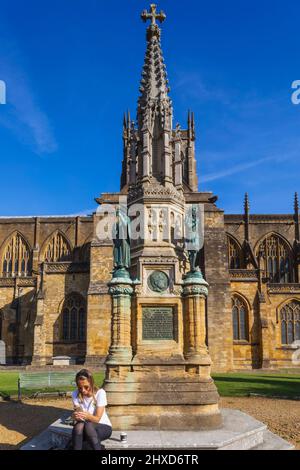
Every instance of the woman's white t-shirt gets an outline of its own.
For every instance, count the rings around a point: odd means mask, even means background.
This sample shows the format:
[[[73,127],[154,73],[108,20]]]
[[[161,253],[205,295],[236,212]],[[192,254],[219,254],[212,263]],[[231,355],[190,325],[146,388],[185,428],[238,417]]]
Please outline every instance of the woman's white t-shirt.
[[[83,411],[87,412],[94,415],[96,407],[102,407],[107,405],[106,393],[104,389],[100,389],[95,393],[95,401],[94,397],[83,397],[82,402],[78,396],[78,390],[72,391],[72,400],[75,407],[81,407]],[[112,426],[105,409],[98,423],[109,425],[107,426]],[[96,399],[96,405],[95,403]]]

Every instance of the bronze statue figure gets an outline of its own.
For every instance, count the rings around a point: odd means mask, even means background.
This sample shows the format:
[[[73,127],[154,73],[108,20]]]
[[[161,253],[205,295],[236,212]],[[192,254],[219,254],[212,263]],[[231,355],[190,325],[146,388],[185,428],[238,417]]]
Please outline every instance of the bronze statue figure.
[[[191,209],[192,210],[188,210],[185,223],[186,231],[185,244],[190,264],[190,272],[192,273],[200,271],[199,263],[200,245],[200,239],[198,227],[197,216],[197,210],[194,204]]]
[[[114,270],[124,269],[128,269],[131,263],[130,252],[130,218],[120,209],[116,209],[116,221],[113,228],[113,239],[114,247],[113,252],[114,266]]]

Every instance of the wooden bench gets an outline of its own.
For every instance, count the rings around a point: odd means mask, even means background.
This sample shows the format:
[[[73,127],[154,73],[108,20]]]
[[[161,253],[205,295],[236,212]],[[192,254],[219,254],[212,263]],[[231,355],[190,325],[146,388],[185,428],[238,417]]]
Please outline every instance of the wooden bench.
[[[19,374],[18,383],[18,400],[21,400],[22,389],[34,390],[37,389],[41,390],[48,389],[53,389],[58,392],[59,392],[62,387],[67,387],[76,386],[75,379],[76,372],[60,372],[49,371],[45,372],[25,372]],[[34,395],[36,396],[39,392]]]

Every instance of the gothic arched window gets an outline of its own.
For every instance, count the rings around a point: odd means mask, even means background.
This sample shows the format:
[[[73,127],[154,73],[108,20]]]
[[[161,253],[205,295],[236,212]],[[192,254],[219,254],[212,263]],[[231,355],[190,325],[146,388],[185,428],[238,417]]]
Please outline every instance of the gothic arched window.
[[[284,306],[280,311],[281,331],[281,341],[283,345],[287,345],[291,344],[295,341],[300,339],[300,301],[292,301]]]
[[[27,243],[20,233],[16,233],[12,235],[7,243],[4,248],[2,255],[2,277],[30,276],[31,274],[32,264],[31,251]]]
[[[84,299],[81,295],[75,293],[70,295],[65,299],[62,311],[61,339],[64,341],[85,341],[86,337],[86,303]]]
[[[232,300],[232,311],[233,333],[233,340],[241,340],[248,341],[249,334],[248,331],[248,309],[246,304],[239,296],[234,296]]]
[[[271,283],[287,283],[292,282],[293,276],[293,270],[292,253],[287,243],[279,236],[272,234],[264,239],[259,245],[256,254],[257,257],[263,259],[264,270]]]
[[[51,262],[70,261],[71,259],[71,248],[69,243],[62,233],[56,232],[48,242],[44,251],[43,261],[47,262]]]
[[[242,265],[242,255],[241,250],[237,242],[235,242],[232,238],[228,236],[227,238],[228,240],[228,255],[229,269],[241,269]]]

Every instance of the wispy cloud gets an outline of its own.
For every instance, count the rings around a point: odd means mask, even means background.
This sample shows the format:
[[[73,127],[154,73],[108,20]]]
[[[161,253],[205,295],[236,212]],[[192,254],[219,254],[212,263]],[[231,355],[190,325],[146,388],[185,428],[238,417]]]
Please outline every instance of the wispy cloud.
[[[0,65],[1,78],[5,81],[7,89],[7,104],[1,107],[0,120],[0,125],[9,129],[16,135],[19,140],[28,145],[39,155],[55,152],[57,148],[57,143],[46,112],[42,110],[38,102],[37,93],[34,91],[24,66],[22,67],[23,58],[18,47],[11,41],[6,49],[1,48],[1,67]]]
[[[213,172],[205,175],[201,178],[201,182],[208,182],[222,179],[231,175],[244,172],[249,169],[263,164],[269,162],[273,162],[273,164],[282,164],[289,160],[295,160],[298,156],[298,149],[300,145],[296,145],[290,149],[286,149],[286,151],[281,153],[275,153],[269,156],[254,160],[243,163],[238,163],[226,169],[217,172]],[[223,161],[228,160],[229,155],[223,153]],[[235,155],[231,155],[232,158],[235,159]],[[274,177],[271,173],[270,178]]]
[[[208,174],[203,176],[201,179],[202,182],[208,182],[224,178],[225,177],[241,172],[246,171],[246,170],[264,163],[271,160],[274,160],[274,157],[267,157],[258,160],[247,163],[238,164],[227,169],[221,171]]]

